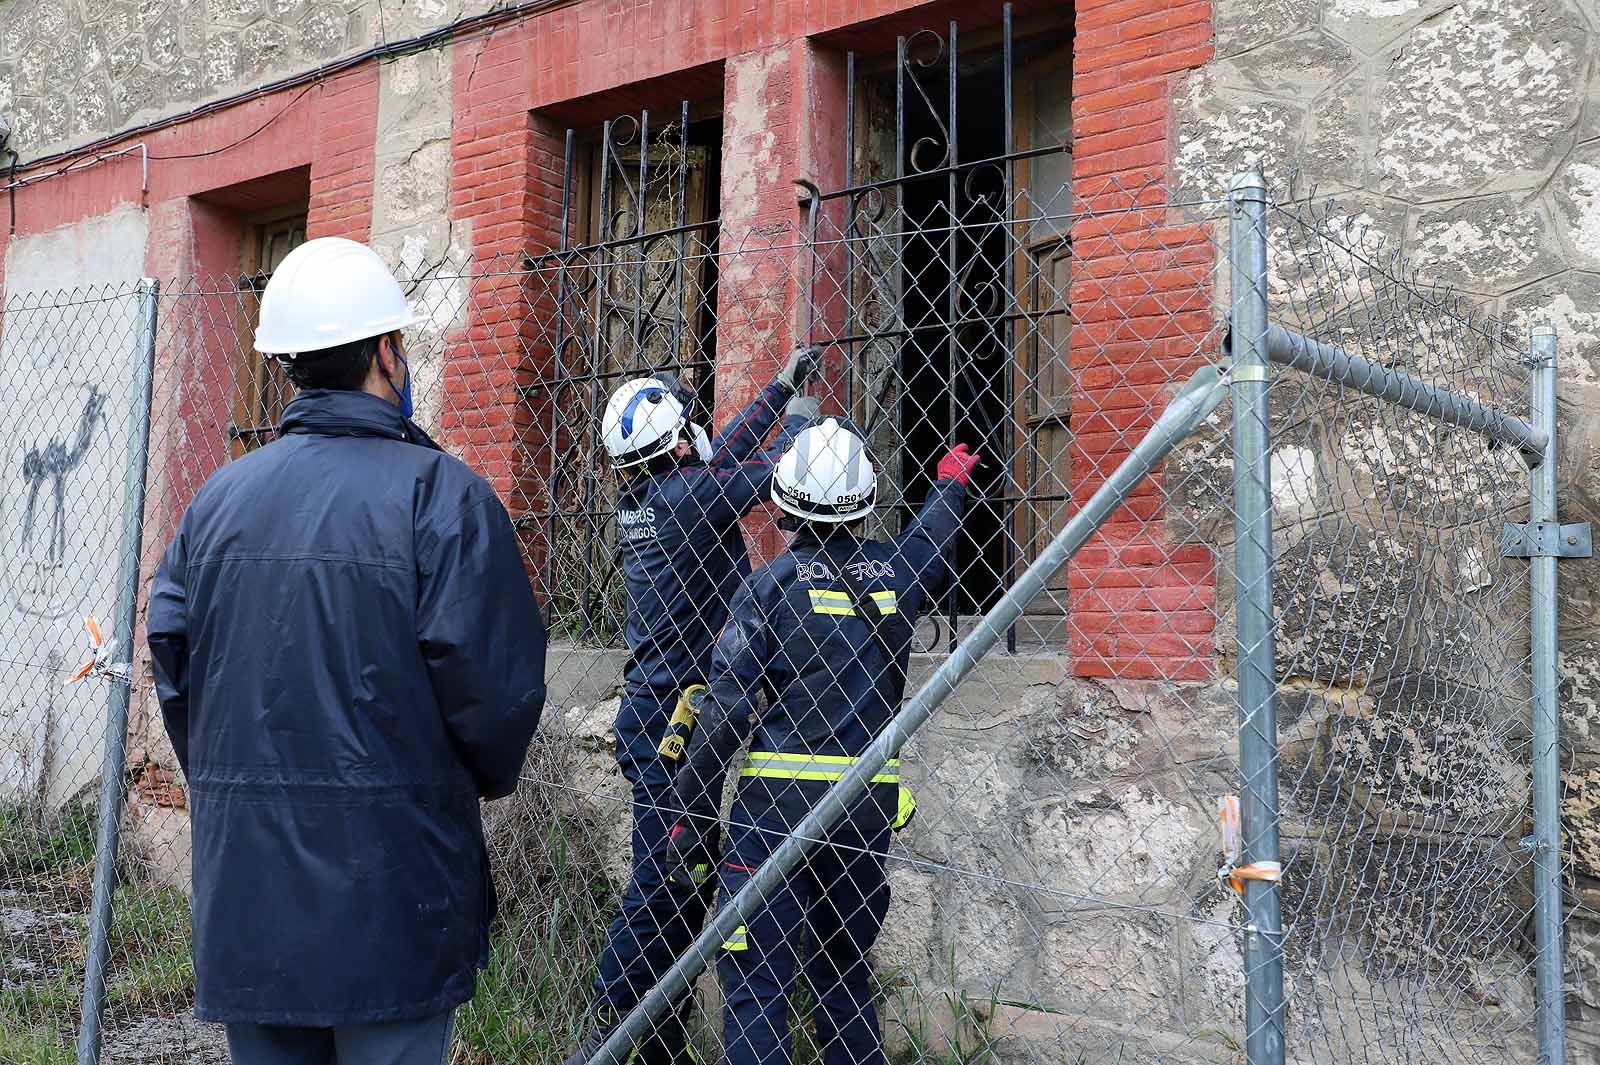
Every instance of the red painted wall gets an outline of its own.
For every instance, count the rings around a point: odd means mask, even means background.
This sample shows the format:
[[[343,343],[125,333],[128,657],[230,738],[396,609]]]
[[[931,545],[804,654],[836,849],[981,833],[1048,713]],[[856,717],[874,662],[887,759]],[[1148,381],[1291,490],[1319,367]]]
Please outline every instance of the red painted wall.
[[[548,384],[553,360],[527,323],[536,298],[516,276],[484,268],[518,266],[521,254],[558,245],[563,131],[567,123],[630,111],[653,86],[724,96],[724,225],[735,231],[799,221],[791,178],[808,175],[828,187],[844,178],[835,135],[843,103],[838,50],[958,16],[964,25],[999,19],[999,5],[901,0],[586,0],[452,44],[454,101],[449,216],[467,232],[481,276],[471,291],[471,316],[450,341],[444,379],[444,442],[487,475],[518,517],[541,510],[550,469]],[[1197,360],[1197,343],[1212,327],[1205,268],[1214,255],[1208,233],[1169,212],[1164,188],[1173,152],[1173,82],[1211,57],[1212,11],[1206,0],[1077,0],[1074,80],[1074,181],[1086,207],[1141,207],[1111,223],[1085,218],[1075,223],[1073,493],[1085,499],[1158,414],[1172,383]],[[163,277],[231,269],[237,258],[237,217],[193,199],[207,192],[301,165],[311,168],[310,234],[366,238],[370,229],[378,69],[370,64],[305,89],[289,90],[151,134],[151,230],[146,269]],[[1211,673],[1214,567],[1208,550],[1168,543],[1159,484],[1142,489],[1080,556],[1071,573],[1074,668],[1086,675],[1197,677]],[[740,320],[740,287],[796,274],[777,251],[770,272],[722,276],[719,415],[751,396],[792,342],[793,306],[759,320]],[[139,200],[138,162],[125,159],[24,189],[18,196],[19,233],[39,232]],[[159,431],[163,450],[216,434],[228,411],[197,394]],[[216,375],[223,353],[203,338],[191,338],[166,369],[169,374]],[[175,513],[210,468],[200,461],[163,493]],[[744,76],[758,65],[765,73],[759,107],[739,97]],[[760,553],[773,551],[777,539],[758,527],[751,535]],[[736,164],[758,151],[763,164],[743,181]],[[528,531],[529,545],[541,557],[537,530]]]
[[[316,235],[340,235],[365,240],[370,227],[373,149],[376,130],[378,77],[376,65],[365,65],[312,85],[267,95],[139,137],[147,146],[150,159],[150,188],[142,202],[152,208],[299,166],[312,167],[312,226]],[[35,183],[17,191],[17,236],[41,233],[72,222],[105,214],[123,204],[141,204],[139,153],[135,153]],[[136,141],[131,138],[104,148],[113,151]]]

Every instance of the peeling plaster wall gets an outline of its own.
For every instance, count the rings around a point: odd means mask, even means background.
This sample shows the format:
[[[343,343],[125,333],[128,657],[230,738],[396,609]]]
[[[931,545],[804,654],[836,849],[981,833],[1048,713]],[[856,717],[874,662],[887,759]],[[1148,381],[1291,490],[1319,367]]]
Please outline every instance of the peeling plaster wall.
[[[1352,219],[1429,279],[1451,286],[1488,313],[1507,316],[1517,326],[1551,322],[1560,332],[1560,514],[1564,521],[1600,520],[1600,69],[1600,0],[1215,0],[1216,59],[1183,84],[1177,109],[1176,183],[1184,195],[1216,196],[1229,176],[1259,159],[1272,183],[1284,183],[1294,168],[1296,195],[1339,201],[1334,217]],[[1568,968],[1575,1061],[1600,1062],[1600,867],[1600,655],[1600,566],[1575,560],[1562,563],[1561,661],[1567,774],[1564,819],[1577,874]],[[1439,499],[1439,485],[1379,483],[1382,469],[1407,466],[1393,455],[1370,454],[1373,489],[1388,498]],[[1373,654],[1393,653],[1400,634],[1367,631]],[[1509,802],[1525,802],[1519,778],[1505,777]],[[1274,299],[1292,295],[1274,274]],[[1358,467],[1364,456],[1346,448],[1345,459]]]
[[[144,212],[127,208],[41,234],[13,239],[5,250],[5,276],[18,291],[39,294],[9,311],[0,346],[0,544],[4,544],[4,565],[0,569],[0,623],[10,657],[44,667],[13,672],[0,697],[0,800],[34,802],[56,809],[97,779],[102,758],[107,688],[93,681],[64,689],[61,680],[78,662],[67,663],[86,644],[80,612],[88,611],[112,625],[117,605],[117,553],[105,530],[118,528],[129,449],[129,414],[135,401],[130,349],[107,345],[107,338],[135,338],[137,307],[132,299],[52,308],[44,295],[94,275],[116,292],[130,291],[143,263],[148,227]]]
[[[381,42],[407,38],[495,6],[487,0],[0,0],[0,111],[14,125],[14,143],[25,159],[60,150],[364,50]]]
[[[452,56],[449,49],[436,49],[385,62],[380,71],[371,244],[408,284],[408,294],[423,320],[406,336],[419,424],[440,438],[440,407],[445,391],[440,385],[447,332],[463,323],[469,303],[463,273],[472,258],[466,223],[452,223],[448,218],[453,110]]]

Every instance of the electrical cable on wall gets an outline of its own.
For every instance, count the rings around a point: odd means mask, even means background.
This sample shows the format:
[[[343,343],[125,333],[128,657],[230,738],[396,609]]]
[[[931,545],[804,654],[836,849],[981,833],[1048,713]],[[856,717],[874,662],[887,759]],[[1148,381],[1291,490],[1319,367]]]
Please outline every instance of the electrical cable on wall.
[[[228,144],[215,148],[197,152],[149,156],[154,161],[171,161],[209,157],[230,150],[247,142],[264,131],[290,110],[320,83],[313,83],[306,86],[292,99],[253,130]]]

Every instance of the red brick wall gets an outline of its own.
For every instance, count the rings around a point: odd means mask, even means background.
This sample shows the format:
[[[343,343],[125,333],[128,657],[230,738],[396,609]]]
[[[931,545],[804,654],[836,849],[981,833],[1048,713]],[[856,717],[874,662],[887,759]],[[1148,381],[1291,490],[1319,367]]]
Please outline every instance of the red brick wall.
[[[467,321],[449,340],[443,374],[442,443],[490,480],[515,519],[544,510],[552,450],[540,427],[549,424],[547,391],[535,390],[531,401],[522,401],[520,392],[548,374],[552,352],[537,350],[530,285],[518,272],[528,250],[558,245],[565,131],[530,113],[525,104],[529,70],[526,38],[513,27],[456,46],[453,63],[454,112],[449,214],[453,225],[464,227],[473,250],[475,279],[470,286]],[[537,528],[524,533],[531,567],[540,565],[544,553]]]
[[[790,179],[804,174],[827,186],[842,178],[843,161],[827,155],[840,105],[836,57],[815,40],[878,18],[905,16],[903,30],[948,17],[992,18],[996,13],[906,0],[736,4],[729,0],[586,0],[453,45],[455,105],[449,214],[470,242],[479,272],[467,321],[449,344],[442,423],[444,442],[486,474],[517,515],[543,510],[551,448],[544,436],[552,352],[539,349],[529,320],[535,298],[515,274],[483,269],[516,266],[523,252],[558,245],[563,121],[539,118],[539,109],[581,100],[600,113],[634,110],[632,87],[679,75],[723,83],[725,126],[724,220],[732,229],[792,229],[800,220]],[[1078,272],[1073,284],[1074,496],[1085,499],[1155,418],[1173,383],[1195,360],[1196,342],[1212,325],[1204,276],[1213,253],[1208,233],[1167,214],[1165,188],[1173,147],[1173,82],[1211,57],[1212,11],[1206,0],[1078,0],[1074,79],[1075,185],[1085,207],[1145,207],[1110,224],[1084,219],[1073,228]],[[292,166],[311,166],[310,233],[366,239],[370,230],[378,75],[371,63],[320,84],[245,103],[150,135],[152,235],[146,269],[163,275],[231,267],[225,247],[234,240],[188,197]],[[1160,484],[1144,486],[1079,558],[1070,575],[1073,616],[1071,652],[1079,672],[1090,675],[1187,677],[1210,674],[1214,571],[1206,549],[1168,543]],[[754,393],[793,341],[795,285],[776,304],[741,300],[741,279],[733,271],[723,278],[720,416]],[[129,158],[27,188],[18,195],[19,233],[38,232],[139,199],[137,160]],[[179,446],[186,434],[214,434],[226,412],[199,405],[160,432],[158,448]],[[741,77],[757,65],[768,73],[755,106],[740,94]],[[793,253],[776,252],[770,269],[798,277]],[[747,280],[751,289],[772,281],[758,270]],[[764,533],[755,546],[764,553],[776,544]],[[740,159],[760,159],[741,175]]]
[[[525,118],[531,109],[612,92],[617,100],[608,114],[636,108],[626,87],[721,61],[724,87],[724,222],[734,248],[751,233],[774,233],[799,221],[790,179],[804,174],[829,186],[844,164],[816,152],[818,128],[834,122],[839,106],[826,56],[806,38],[900,11],[925,21],[945,12],[917,2],[799,5],[763,1],[751,9],[687,0],[637,0],[620,4],[578,3],[457,48],[451,215],[471,227],[477,262],[557,245],[554,218],[560,202],[560,122],[542,132]],[[1211,5],[1193,0],[1079,0],[1076,17],[1074,182],[1086,208],[1147,207],[1109,225],[1084,219],[1073,229],[1079,275],[1074,284],[1074,497],[1087,498],[1157,416],[1175,381],[1196,362],[1196,341],[1210,330],[1210,293],[1201,281],[1214,252],[1207,233],[1167,214],[1165,186],[1172,150],[1173,81],[1211,57]],[[1208,549],[1168,543],[1159,480],[1143,487],[1081,555],[1069,576],[1073,621],[1070,654],[1082,675],[1189,678],[1211,675],[1214,566]],[[550,353],[534,351],[506,311],[527,309],[526,297],[503,280],[482,282],[447,378],[452,402],[495,413],[451,422],[445,436],[480,460],[514,508],[536,509],[536,488],[548,471],[516,465],[518,439],[539,455],[537,404],[518,406],[505,383],[545,377]],[[719,291],[719,417],[753,396],[792,340],[793,310],[740,298],[778,275],[798,276],[792,257],[772,252],[766,265],[752,259],[747,277],[725,270]],[[754,532],[752,545],[763,555],[777,546],[771,532]],[[760,73],[757,101],[744,92],[751,72]]]
[[[616,89],[789,42],[820,36],[862,23],[920,9],[958,11],[978,6],[970,3],[930,3],[924,0],[731,0],[587,0],[534,18],[517,28],[530,47],[532,76],[526,82],[526,106],[536,108]],[[999,3],[969,14],[999,20]]]
[[[1157,418],[1174,386],[1203,361],[1199,343],[1213,327],[1208,277],[1215,253],[1208,232],[1166,208],[1173,139],[1172,100],[1175,80],[1212,57],[1211,6],[1202,0],[1078,0],[1074,49],[1074,185],[1081,209],[1123,213],[1078,219],[1073,228],[1075,277],[1072,285],[1073,329],[1069,359],[1076,386],[1073,404],[1072,495],[1087,500]],[[1208,547],[1170,543],[1166,528],[1160,475],[1143,485],[1079,554],[1069,573],[1071,628],[1069,653],[1080,676],[1197,679],[1212,675],[1215,564]]]
[[[765,0],[751,9],[720,0],[636,0],[620,4],[578,3],[454,46],[451,221],[468,227],[478,270],[558,246],[565,123],[529,120],[530,111],[610,92],[616,102],[601,101],[598,114],[612,115],[637,110],[630,87],[689,71],[703,83],[705,69],[721,62],[729,86],[748,63],[770,66],[773,77],[746,124],[733,120],[738,99],[725,98],[725,160],[758,150],[764,163],[750,188],[734,190],[724,174],[724,221],[742,234],[756,228],[755,243],[787,224],[790,244],[797,212],[791,179],[815,164],[807,94],[819,80],[839,76],[805,38],[854,22],[923,5],[903,0],[805,6]],[[446,371],[444,442],[489,476],[515,515],[540,510],[551,458],[542,435],[549,423],[549,391],[538,389],[523,403],[507,383],[546,380],[554,353],[535,350],[535,331],[525,327],[530,296],[520,279],[500,276],[475,283],[466,327],[450,346]],[[793,290],[781,301],[745,298],[777,270],[794,277],[793,250],[772,251],[742,287],[737,277],[724,275],[719,284],[719,418],[752,398],[792,343]],[[749,536],[758,555],[774,553],[781,543],[769,518],[754,516]],[[527,539],[535,565],[541,549],[532,530]],[[826,184],[831,174],[811,174]]]
[[[594,114],[635,110],[635,89],[656,79],[689,78],[712,96],[722,84],[725,131],[724,211],[730,230],[792,229],[800,220],[790,179],[804,174],[828,188],[844,176],[835,124],[842,106],[837,55],[816,41],[875,19],[905,17],[871,29],[879,37],[948,18],[993,19],[999,10],[916,0],[792,3],[781,0],[586,0],[452,45],[454,104],[449,214],[472,248],[478,270],[468,318],[449,343],[442,421],[444,443],[486,474],[517,516],[542,510],[552,448],[545,436],[553,352],[540,349],[529,319],[537,298],[513,272],[523,253],[558,245],[564,121],[541,117],[541,109],[577,102]],[[1212,10],[1208,0],[1077,0],[1074,52],[1074,182],[1082,207],[1139,209],[1109,221],[1085,218],[1075,224],[1073,495],[1086,499],[1157,416],[1173,385],[1197,362],[1196,341],[1211,330],[1210,234],[1168,211],[1165,191],[1174,148],[1172,109],[1175,82],[1212,55]],[[379,73],[371,63],[321,83],[254,100],[149,135],[151,235],[145,269],[163,276],[233,269],[237,237],[226,217],[190,198],[296,165],[311,167],[310,233],[367,239],[370,229]],[[1159,480],[1142,488],[1080,555],[1070,573],[1074,669],[1087,676],[1201,677],[1211,674],[1214,564],[1208,549],[1169,541]],[[730,270],[719,289],[721,417],[755,393],[792,342],[794,287],[756,313],[740,293],[772,281],[758,271],[744,281]],[[17,198],[18,234],[37,233],[141,199],[136,155],[22,189]],[[191,441],[216,435],[227,411],[192,399],[156,431],[157,466]],[[180,506],[209,468],[200,461],[166,484],[163,503]],[[187,372],[219,373],[218,353],[192,337]],[[767,71],[758,100],[743,98],[740,79],[758,65]],[[775,252],[769,268],[798,277],[793,252]],[[777,542],[766,532],[755,537],[757,552],[768,553]]]
[[[321,87],[315,112],[314,149],[307,228],[307,237],[340,236],[366,243],[371,228],[375,144],[378,108],[378,65],[368,64],[339,75]],[[282,167],[273,167],[262,172],[267,174]]]

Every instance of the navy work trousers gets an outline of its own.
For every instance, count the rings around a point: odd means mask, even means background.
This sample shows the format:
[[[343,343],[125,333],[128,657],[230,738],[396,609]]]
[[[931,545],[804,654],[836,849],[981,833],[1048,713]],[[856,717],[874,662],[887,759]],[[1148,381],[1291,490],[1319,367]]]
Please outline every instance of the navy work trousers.
[[[884,1065],[886,1060],[873,999],[867,953],[881,929],[890,897],[884,865],[890,834],[888,818],[870,801],[842,821],[725,947],[718,967],[725,999],[724,1042],[727,1065],[786,1065],[790,1060],[788,1017],[799,953],[805,943],[805,975],[817,1002],[816,1035],[825,1065]],[[730,815],[726,858],[719,872],[725,903],[784,840],[812,803],[796,789],[770,803],[757,798],[766,789],[757,787],[741,795]]]

